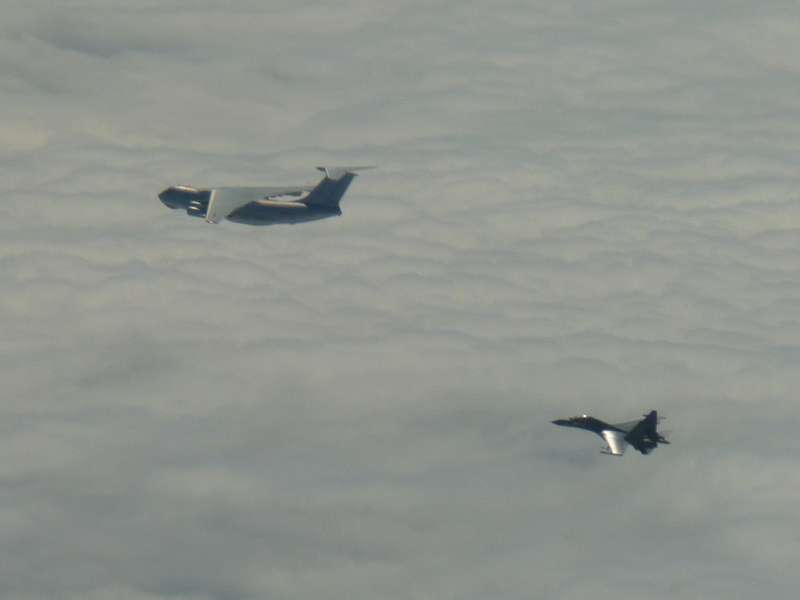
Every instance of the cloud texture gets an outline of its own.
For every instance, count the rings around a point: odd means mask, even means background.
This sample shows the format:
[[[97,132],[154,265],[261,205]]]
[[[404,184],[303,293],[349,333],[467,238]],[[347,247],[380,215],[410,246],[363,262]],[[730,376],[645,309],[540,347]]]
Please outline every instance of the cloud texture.
[[[793,2],[482,2],[78,1],[59,4],[6,0],[0,30],[0,367],[0,597],[33,599],[468,598],[795,598],[800,547],[797,391],[800,387],[800,212],[797,166],[800,155],[800,11]],[[315,164],[379,164],[356,180],[343,204],[344,217],[295,227],[210,226],[162,207],[155,195],[167,185],[277,184],[313,181]],[[674,443],[645,458],[631,452],[618,461],[598,454],[600,439],[552,427],[548,421],[585,411],[612,420],[630,420],[653,407],[668,415]]]

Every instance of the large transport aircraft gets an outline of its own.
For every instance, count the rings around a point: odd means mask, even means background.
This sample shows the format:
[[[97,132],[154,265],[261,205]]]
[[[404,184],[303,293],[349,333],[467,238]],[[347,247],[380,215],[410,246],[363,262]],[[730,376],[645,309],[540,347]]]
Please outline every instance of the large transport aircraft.
[[[602,452],[609,455],[621,456],[629,444],[643,454],[648,454],[660,444],[669,444],[669,441],[657,432],[657,425],[660,420],[656,411],[652,410],[640,420],[614,424],[610,424],[595,418],[585,415],[551,421],[557,425],[584,429],[595,433],[604,439],[607,446]]]
[[[317,184],[282,187],[233,187],[199,188],[188,186],[172,186],[161,192],[158,197],[168,208],[185,210],[189,215],[203,218],[210,223],[218,223],[225,219],[240,223],[255,225],[266,225],[280,223],[291,224],[322,219],[341,215],[340,202],[357,172],[372,167],[316,167],[326,174]]]

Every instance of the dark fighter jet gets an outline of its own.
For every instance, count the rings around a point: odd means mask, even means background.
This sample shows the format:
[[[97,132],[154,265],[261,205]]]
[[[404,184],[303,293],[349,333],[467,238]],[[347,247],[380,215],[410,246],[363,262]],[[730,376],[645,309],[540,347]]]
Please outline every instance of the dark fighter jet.
[[[370,167],[317,167],[326,174],[317,184],[280,187],[233,187],[199,188],[188,186],[172,186],[161,192],[158,197],[168,208],[185,210],[189,215],[203,218],[210,223],[218,223],[224,219],[252,225],[267,225],[277,223],[296,223],[321,219],[341,215],[340,202],[357,172]]]
[[[556,425],[579,428],[594,432],[603,438],[608,446],[602,452],[616,456],[622,456],[628,444],[643,454],[648,454],[660,444],[670,444],[657,430],[659,419],[655,410],[646,414],[642,420],[613,424],[609,424],[595,418],[585,415],[551,421]]]

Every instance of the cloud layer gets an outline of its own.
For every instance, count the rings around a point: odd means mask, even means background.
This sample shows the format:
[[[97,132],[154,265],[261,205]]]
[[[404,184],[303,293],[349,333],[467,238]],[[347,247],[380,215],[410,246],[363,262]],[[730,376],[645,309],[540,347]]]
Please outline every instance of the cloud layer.
[[[282,2],[85,2],[54,10],[47,2],[9,2],[0,29],[0,331],[0,456],[0,596],[12,598],[586,598],[796,597],[800,482],[794,394],[800,387],[800,207],[797,190],[800,11],[791,3],[689,2]],[[294,227],[211,226],[163,208],[155,196],[167,184],[278,184],[312,181],[316,164],[379,164],[354,182],[340,218]],[[668,415],[674,443],[646,458],[632,453],[616,461],[599,454],[600,439],[554,428],[548,421],[581,412],[623,422],[653,407]]]

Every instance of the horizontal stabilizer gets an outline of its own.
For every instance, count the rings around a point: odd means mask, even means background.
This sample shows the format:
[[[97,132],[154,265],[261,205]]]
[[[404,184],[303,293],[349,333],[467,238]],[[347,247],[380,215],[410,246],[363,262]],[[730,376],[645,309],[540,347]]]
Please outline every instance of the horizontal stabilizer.
[[[338,180],[347,174],[354,175],[359,171],[360,171],[376,168],[373,166],[362,166],[340,167],[332,167],[318,166],[317,169],[325,173],[326,177],[333,180]]]

